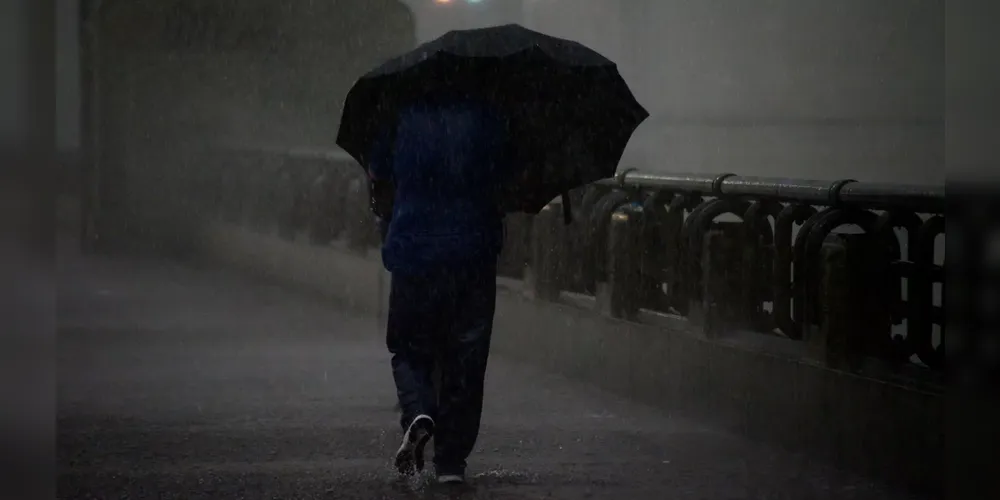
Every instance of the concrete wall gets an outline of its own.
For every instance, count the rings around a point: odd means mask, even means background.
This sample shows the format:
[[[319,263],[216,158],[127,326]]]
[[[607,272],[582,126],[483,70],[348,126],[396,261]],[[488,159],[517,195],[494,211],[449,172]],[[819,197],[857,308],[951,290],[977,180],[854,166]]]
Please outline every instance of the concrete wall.
[[[183,247],[195,213],[184,192],[183,165],[190,162],[189,154],[210,148],[259,149],[333,149],[344,99],[353,82],[371,66],[414,45],[413,22],[410,11],[396,0],[358,0],[337,2],[182,0],[107,0],[95,20],[93,62],[85,73],[95,90],[90,97],[96,111],[95,174],[91,176],[97,208],[93,232],[110,241],[127,237]]]
[[[102,67],[104,84],[114,86],[122,102],[108,104],[107,113],[129,113],[134,126],[157,141],[227,144],[238,147],[312,148],[333,147],[343,99],[356,78],[380,60],[413,46],[412,18],[396,0],[342,2],[242,2],[238,5],[222,2],[177,2],[136,2],[109,4],[103,19]]]

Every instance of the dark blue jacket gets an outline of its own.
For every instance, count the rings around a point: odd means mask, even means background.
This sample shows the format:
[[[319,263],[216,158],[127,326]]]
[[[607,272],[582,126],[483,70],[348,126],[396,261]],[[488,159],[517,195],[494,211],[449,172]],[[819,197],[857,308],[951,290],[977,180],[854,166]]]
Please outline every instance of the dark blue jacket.
[[[478,102],[438,100],[414,105],[401,111],[394,135],[386,132],[376,146],[369,166],[374,179],[390,179],[395,183],[395,196],[391,220],[382,250],[383,263],[389,272],[415,274],[495,261],[503,243],[503,215],[497,199],[499,187],[507,173],[506,151],[507,134],[503,119],[486,105]]]

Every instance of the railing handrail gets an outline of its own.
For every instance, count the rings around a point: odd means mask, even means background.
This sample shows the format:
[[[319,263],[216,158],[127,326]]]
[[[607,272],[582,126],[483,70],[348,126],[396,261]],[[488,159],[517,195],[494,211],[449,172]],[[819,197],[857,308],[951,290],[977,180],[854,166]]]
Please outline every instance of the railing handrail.
[[[905,209],[920,213],[944,214],[945,198],[945,187],[940,185],[902,184],[858,181],[853,179],[828,180],[781,177],[743,176],[730,173],[715,174],[697,173],[646,173],[633,168],[625,168],[617,173],[614,179],[600,180],[596,184],[611,187],[629,187],[695,193],[706,196],[765,197],[772,200],[831,206],[845,204],[872,209]],[[350,155],[340,148],[302,148],[223,146],[226,150],[234,151],[281,154],[291,158],[336,161],[354,161]]]
[[[829,205],[849,204],[875,208],[905,208],[924,213],[943,213],[945,201],[945,186],[864,182],[848,179],[831,181],[823,180],[748,176],[741,176],[729,173],[717,174],[689,173],[662,174],[641,172],[635,169],[623,169],[612,179],[601,180],[597,184],[608,186],[644,188],[696,193],[711,196],[765,197],[782,201]]]

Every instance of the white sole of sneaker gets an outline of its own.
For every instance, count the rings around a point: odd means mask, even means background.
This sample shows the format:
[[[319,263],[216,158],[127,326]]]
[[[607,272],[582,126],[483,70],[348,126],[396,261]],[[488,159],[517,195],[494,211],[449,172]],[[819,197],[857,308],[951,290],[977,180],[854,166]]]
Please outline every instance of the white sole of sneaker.
[[[437,480],[439,484],[463,484],[465,481],[463,476],[457,475],[442,475],[438,476]]]
[[[430,417],[425,415],[418,415],[411,424],[404,435],[402,442],[395,456],[395,467],[400,474],[411,475],[424,469],[424,450],[425,446],[432,436],[434,423]]]

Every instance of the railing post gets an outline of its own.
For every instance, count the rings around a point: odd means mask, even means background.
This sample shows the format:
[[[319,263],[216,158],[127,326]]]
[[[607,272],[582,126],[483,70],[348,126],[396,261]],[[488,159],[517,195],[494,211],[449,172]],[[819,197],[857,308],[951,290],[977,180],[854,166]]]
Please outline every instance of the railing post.
[[[326,174],[329,182],[327,204],[329,212],[327,218],[330,233],[333,239],[338,238],[347,233],[350,225],[352,210],[358,207],[351,204],[355,202],[349,192],[349,186],[352,178],[352,174],[356,174],[356,166],[339,164],[333,168],[329,169]],[[367,197],[363,202],[363,206],[369,207],[369,200]]]
[[[808,356],[831,367],[839,367],[843,365],[850,350],[849,345],[859,326],[856,311],[851,310],[852,304],[850,270],[847,261],[847,252],[846,243],[838,235],[831,235],[824,243],[820,253],[819,272],[819,288],[818,299],[820,303],[820,324],[804,325],[807,329],[806,340]]]
[[[258,171],[253,174],[250,191],[251,204],[249,208],[250,225],[253,230],[257,232],[265,233],[271,230],[270,226],[273,218],[273,212],[272,193],[268,186],[275,181],[268,174],[269,166],[266,160],[263,165],[258,166]]]
[[[536,298],[551,301],[557,301],[563,284],[560,260],[565,255],[566,235],[565,225],[562,219],[562,209],[560,205],[553,203],[542,209],[536,217],[532,225],[532,256],[527,275],[527,281]]]
[[[348,249],[359,253],[366,252],[372,245],[373,238],[377,241],[377,230],[374,217],[368,208],[368,192],[364,180],[359,176],[355,176],[349,181],[346,198],[348,214],[346,232]]]
[[[643,244],[641,226],[642,208],[629,204],[619,208],[612,214],[609,228],[607,256],[607,276],[606,295],[598,296],[598,306],[601,312],[617,318],[632,320],[636,318],[640,309],[644,291],[642,271]]]
[[[287,241],[295,241],[297,230],[295,223],[296,198],[298,198],[297,187],[294,182],[294,178],[289,170],[283,170],[280,175],[279,180],[273,188],[275,192],[274,201],[274,209],[276,217],[277,232],[280,238]]]
[[[499,259],[498,274],[515,279],[522,279],[525,275],[526,268],[529,262],[531,254],[532,231],[533,217],[526,214],[508,214],[504,220],[505,234],[504,246]]]
[[[622,191],[613,191],[608,193],[599,200],[591,212],[590,226],[586,228],[586,237],[580,250],[584,250],[582,254],[581,280],[586,282],[596,296],[597,310],[610,315],[611,291],[608,281],[608,272],[610,241],[610,228],[612,224],[613,216],[620,207],[630,204],[630,193]]]
[[[743,272],[742,223],[713,223],[713,227],[702,236],[701,271],[700,289],[694,293],[689,312],[689,319],[705,336],[712,337],[723,335],[727,330],[745,327],[745,318],[741,316],[743,292],[742,287]]]
[[[817,274],[818,290],[806,292],[806,300],[819,302],[805,305],[809,311],[815,311],[817,317],[807,319],[807,324],[803,324],[808,356],[833,368],[859,369],[865,356],[885,353],[877,353],[878,345],[885,345],[891,330],[891,310],[887,287],[888,262],[875,246],[879,244],[866,234],[833,234],[827,237],[820,252]]]
[[[320,246],[327,245],[331,243],[337,235],[334,220],[344,217],[343,209],[344,203],[340,200],[341,195],[336,188],[332,172],[323,172],[310,183],[307,199],[307,231],[310,244]]]

